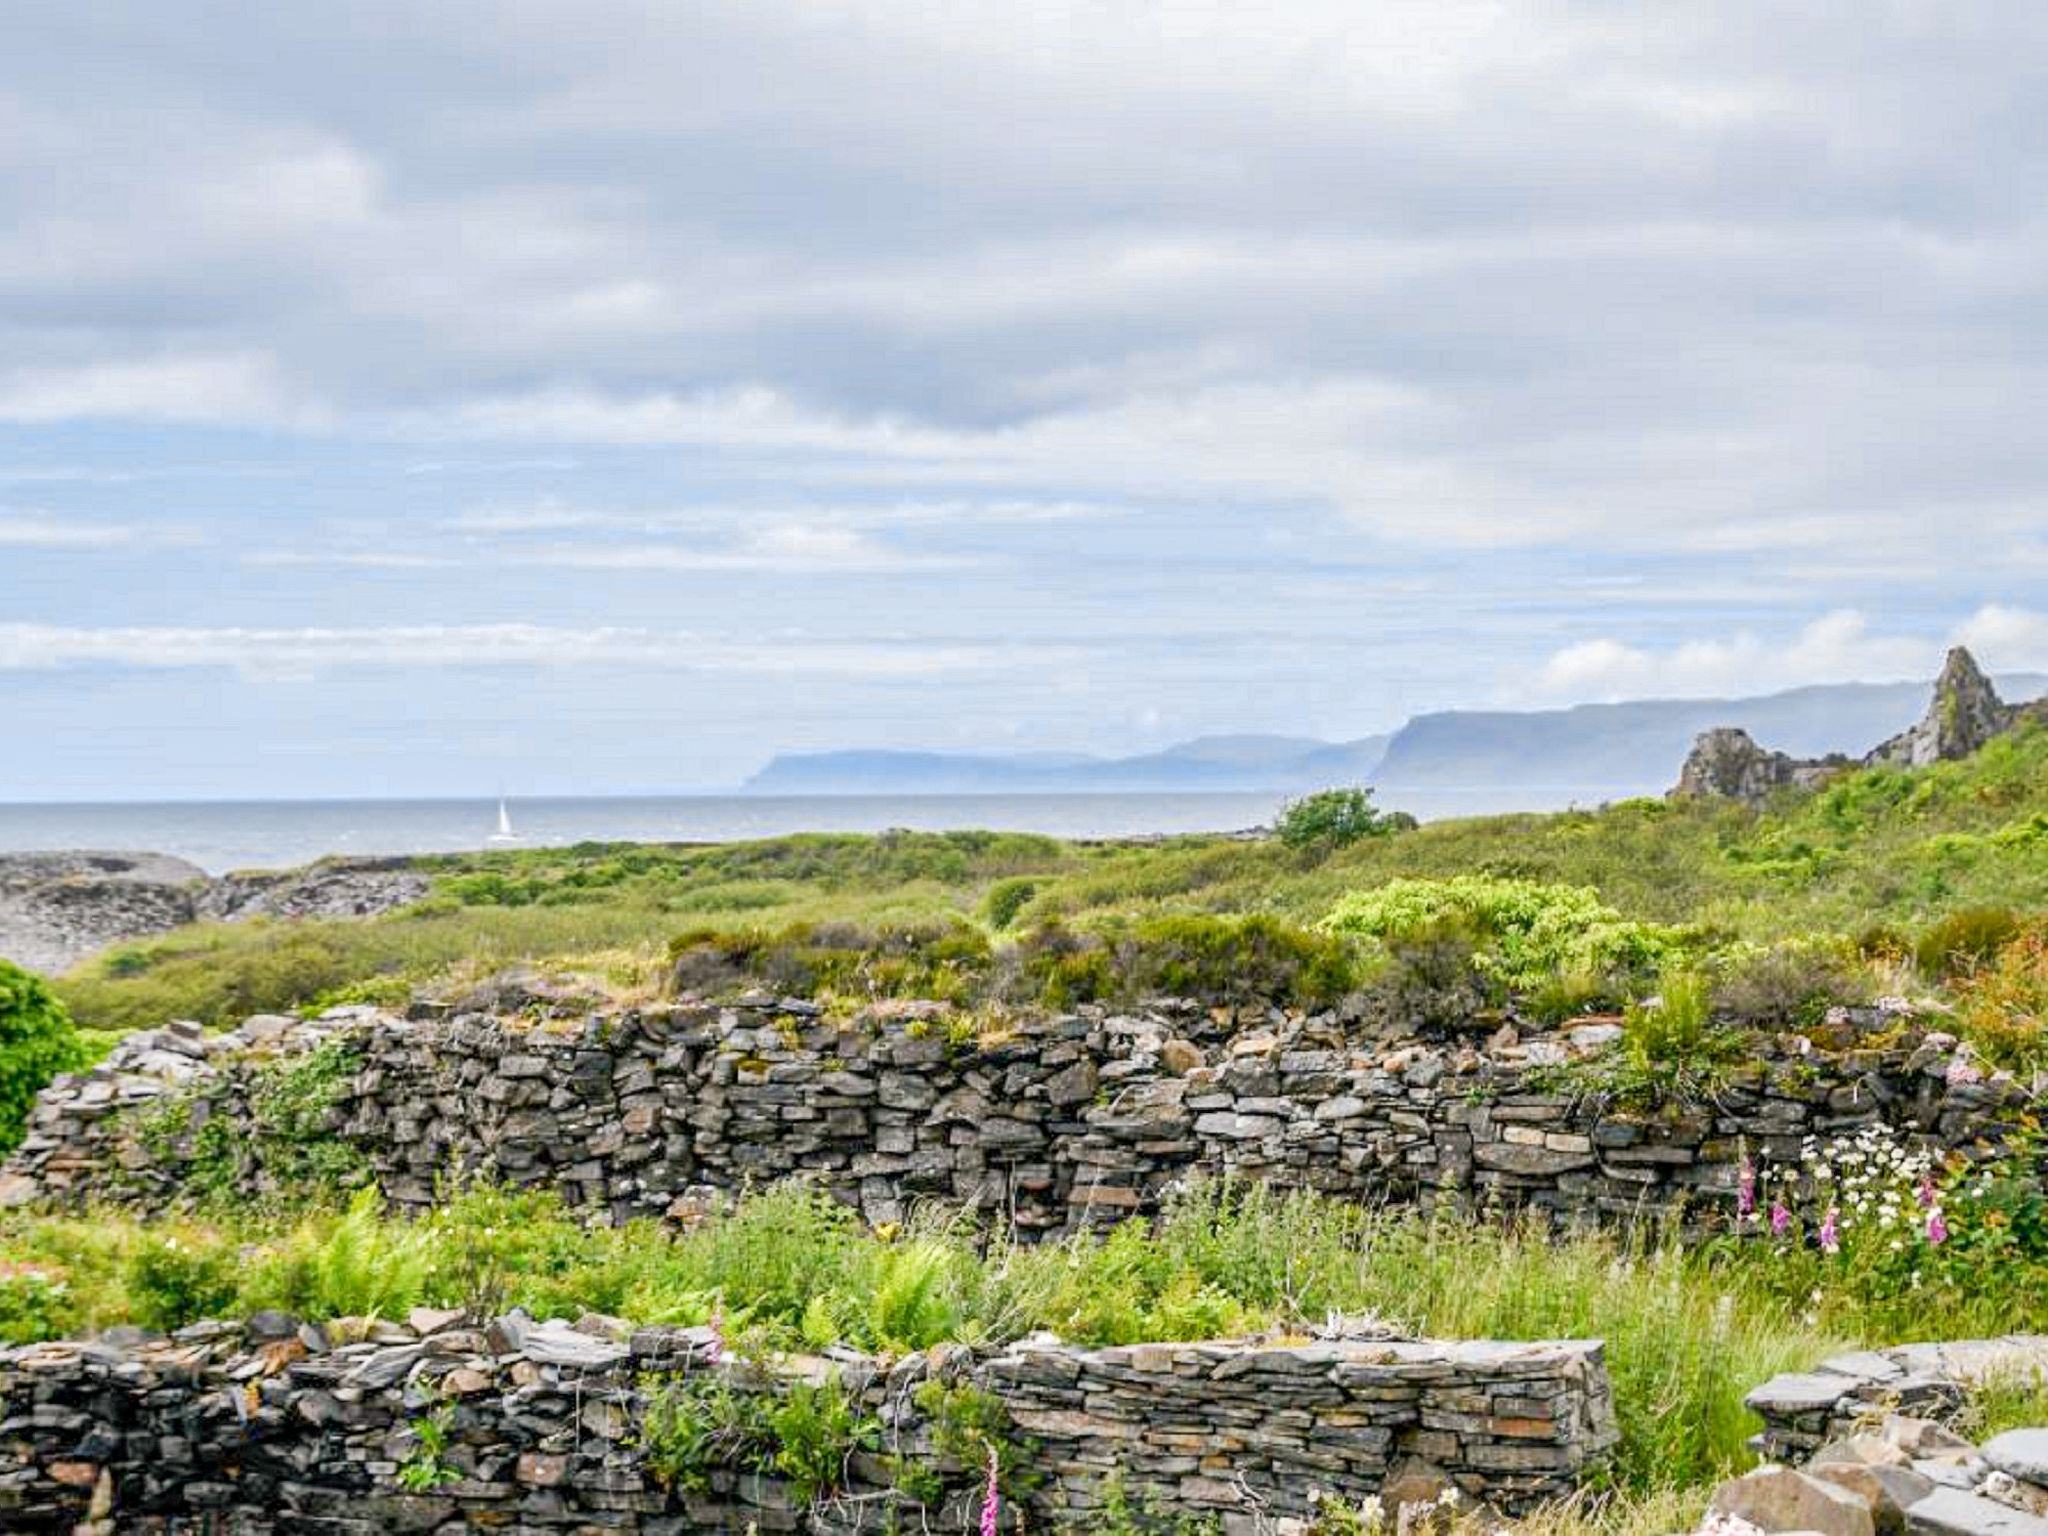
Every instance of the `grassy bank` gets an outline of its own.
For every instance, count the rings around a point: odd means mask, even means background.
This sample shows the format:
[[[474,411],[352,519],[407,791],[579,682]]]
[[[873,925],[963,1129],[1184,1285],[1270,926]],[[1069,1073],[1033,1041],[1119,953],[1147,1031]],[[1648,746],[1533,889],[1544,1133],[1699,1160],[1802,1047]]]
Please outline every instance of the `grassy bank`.
[[[0,1277],[0,1334],[22,1339],[129,1321],[162,1328],[272,1306],[309,1318],[401,1314],[411,1305],[522,1306],[541,1316],[599,1311],[643,1322],[704,1322],[716,1303],[747,1349],[821,1348],[836,1341],[894,1354],[952,1339],[993,1345],[1042,1328],[1090,1345],[1298,1330],[1335,1314],[1375,1316],[1417,1333],[1450,1338],[1605,1337],[1624,1436],[1615,1482],[1634,1494],[1693,1487],[1747,1463],[1743,1393],[1777,1372],[1809,1365],[1838,1348],[1924,1337],[1932,1323],[1974,1334],[2048,1327],[2048,1294],[2031,1259],[1988,1262],[1963,1253],[1947,1268],[1930,1251],[1920,1278],[1875,1290],[1867,1259],[1763,1241],[1691,1249],[1672,1236],[1581,1233],[1559,1239],[1532,1230],[1364,1210],[1312,1196],[1208,1184],[1182,1194],[1159,1221],[1027,1247],[933,1212],[902,1233],[869,1233],[832,1201],[801,1184],[765,1190],[687,1234],[654,1227],[584,1228],[548,1197],[472,1188],[416,1220],[383,1217],[364,1201],[265,1219],[226,1216],[144,1224],[112,1215],[12,1217],[1,1230],[12,1264]]]
[[[509,964],[531,961],[577,966],[623,993],[659,987],[676,936],[774,934],[832,926],[878,936],[894,930],[971,931],[996,948],[1044,931],[1115,936],[1177,913],[1257,916],[1307,930],[1347,897],[1402,879],[1441,880],[1472,875],[1587,888],[1627,921],[1694,928],[1708,944],[1828,943],[1870,953],[1908,954],[1942,921],[1976,909],[2023,913],[2048,907],[2048,734],[2033,728],[1995,742],[1971,760],[1916,770],[1870,770],[1760,812],[1725,804],[1632,801],[1595,811],[1451,821],[1340,845],[1191,837],[1144,844],[1075,844],[1020,834],[973,833],[795,837],[711,847],[609,846],[498,852],[425,861],[438,887],[426,903],[372,921],[202,926],[110,952],[61,979],[58,990],[84,1029],[128,1030],[183,1016],[219,1024],[249,1013],[345,999],[397,1001],[418,984],[453,985]]]

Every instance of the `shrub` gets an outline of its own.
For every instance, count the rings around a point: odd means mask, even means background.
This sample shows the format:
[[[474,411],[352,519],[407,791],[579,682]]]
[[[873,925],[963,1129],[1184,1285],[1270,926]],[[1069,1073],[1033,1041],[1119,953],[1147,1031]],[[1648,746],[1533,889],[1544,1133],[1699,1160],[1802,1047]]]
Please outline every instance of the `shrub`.
[[[1385,813],[1371,805],[1372,788],[1362,786],[1326,790],[1287,803],[1276,819],[1273,832],[1286,848],[1332,850],[1368,837],[1383,836],[1416,827],[1415,819],[1403,812]]]
[[[676,993],[710,995],[748,984],[800,995],[834,994],[854,998],[919,997],[964,1002],[983,992],[992,961],[988,936],[963,920],[871,927],[850,923],[796,924],[774,931],[752,929],[736,932],[696,929],[679,936],[670,943],[670,986]]]
[[[145,1326],[169,1331],[199,1320],[228,1316],[235,1308],[239,1287],[239,1256],[209,1234],[181,1234],[173,1230],[146,1234],[130,1254],[123,1273],[123,1282],[134,1317]]]
[[[1475,948],[1469,929],[1456,922],[1442,922],[1389,943],[1389,963],[1363,988],[1364,1018],[1380,1029],[1398,1033],[1406,1030],[1443,1031],[1471,1026],[1475,1015],[1488,1006],[1494,990],[1476,962]]]
[[[1959,1030],[1982,1056],[1994,1065],[2020,1072],[2033,1072],[2048,1066],[2048,952],[2048,931],[2036,928],[2011,940],[1990,964],[1980,966],[1959,981]]]
[[[0,1259],[0,1344],[22,1344],[63,1336],[78,1325],[78,1310],[63,1270],[56,1267]]]
[[[983,912],[990,926],[998,931],[1009,928],[1022,910],[1038,893],[1044,883],[1041,879],[1030,877],[1014,877],[996,882],[988,891],[983,902]]]
[[[1308,930],[1266,915],[1171,914],[1144,920],[1113,946],[1117,973],[1127,994],[1136,997],[1160,994],[1235,1001],[1274,999],[1312,1006],[1333,1000],[1356,986],[1359,974],[1350,946],[1337,936]]]
[[[1810,1025],[1819,1021],[1829,1007],[1866,1001],[1871,991],[1868,971],[1854,964],[1842,943],[1813,939],[1784,942],[1766,947],[1740,946],[1717,955],[1712,998],[1717,1011],[1734,1023],[1757,1027]]]
[[[2019,934],[2022,926],[2018,915],[2007,907],[1981,906],[1958,910],[1933,925],[1922,936],[1914,953],[1922,972],[1934,976],[1960,974],[1991,959]]]
[[[6,961],[0,959],[0,1156],[11,1151],[21,1142],[35,1097],[58,1073],[81,1069],[86,1063],[86,1050],[65,1008],[40,978]]]
[[[1319,926],[1326,932],[1373,938],[1390,947],[1438,938],[1449,924],[1472,935],[1476,964],[1495,981],[1517,992],[1533,991],[1561,971],[1610,976],[1618,990],[1640,981],[1680,956],[1686,936],[1676,930],[1626,919],[1588,887],[1468,874],[1438,881],[1404,878],[1341,897]]]

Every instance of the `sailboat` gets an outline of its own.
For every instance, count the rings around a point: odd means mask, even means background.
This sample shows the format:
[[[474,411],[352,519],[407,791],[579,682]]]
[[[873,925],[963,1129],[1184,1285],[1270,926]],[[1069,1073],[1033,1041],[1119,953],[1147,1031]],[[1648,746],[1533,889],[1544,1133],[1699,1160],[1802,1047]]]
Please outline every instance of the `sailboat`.
[[[487,842],[494,844],[504,844],[517,843],[523,840],[521,835],[513,828],[505,799],[501,794],[498,803],[497,830],[488,836]]]

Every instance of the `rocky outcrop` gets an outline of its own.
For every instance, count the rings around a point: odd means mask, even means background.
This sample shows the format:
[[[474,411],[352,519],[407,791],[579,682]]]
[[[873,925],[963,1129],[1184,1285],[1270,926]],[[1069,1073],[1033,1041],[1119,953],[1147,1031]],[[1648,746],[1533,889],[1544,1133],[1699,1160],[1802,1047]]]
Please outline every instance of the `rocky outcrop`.
[[[69,851],[0,855],[0,957],[31,969],[54,973],[115,942],[156,934],[195,920],[208,877],[202,869],[178,859],[147,853]]]
[[[890,1362],[843,1351],[749,1363],[717,1348],[710,1328],[633,1328],[609,1318],[540,1324],[518,1313],[487,1322],[420,1310],[404,1325],[349,1320],[317,1327],[277,1314],[191,1327],[166,1340],[126,1335],[0,1351],[0,1527],[26,1533],[494,1531],[526,1536],[549,1532],[966,1531],[980,1527],[983,1443],[948,1432],[948,1396],[986,1395],[995,1410],[974,1420],[1008,1446],[1026,1529],[1087,1529],[1113,1475],[1129,1500],[1167,1520],[1210,1521],[1243,1536],[1310,1513],[1317,1493],[1357,1502],[1380,1491],[1394,1468],[1425,1463],[1446,1486],[1510,1512],[1571,1491],[1618,1440],[1600,1343],[1441,1343],[1335,1334],[1301,1343],[1243,1340],[1079,1350],[1042,1335],[985,1355],[948,1347]],[[850,1407],[844,1441],[806,1448],[835,1486],[806,1490],[768,1446],[712,1437],[669,1449],[649,1404],[709,1376],[743,1397],[787,1394],[797,1382],[843,1393]]]
[[[1227,1176],[1366,1202],[1504,1206],[1560,1223],[1680,1212],[1702,1222],[1732,1211],[1743,1150],[1766,1166],[1796,1166],[1803,1143],[1882,1123],[1906,1139],[1976,1159],[1996,1153],[2036,1104],[2026,1086],[1977,1066],[1952,1035],[1922,1031],[1895,1009],[1850,1010],[1812,1033],[1762,1037],[1706,1101],[1633,1108],[1589,1089],[1621,1029],[1596,1020],[1541,1034],[1499,1028],[1487,1045],[1361,1038],[1355,1018],[1163,1005],[1147,1013],[1086,1012],[1020,1021],[989,1037],[954,1036],[947,1009],[898,1005],[836,1021],[802,999],[748,1002],[589,1010],[569,1000],[512,1013],[429,1009],[408,1020],[363,1007],[306,1022],[258,1018],[229,1036],[171,1029],[132,1036],[93,1071],[59,1079],[39,1098],[24,1141],[0,1176],[0,1200],[164,1205],[197,1181],[259,1198],[287,1180],[293,1147],[257,1122],[266,1076],[309,1053],[347,1051],[321,1146],[347,1149],[396,1205],[423,1208],[450,1167],[559,1191],[569,1202],[616,1219],[688,1213],[708,1187],[733,1191],[798,1174],[816,1179],[876,1224],[901,1221],[924,1198],[996,1214],[1028,1236],[1155,1211],[1166,1188],[1193,1175]]]
[[[2002,703],[1994,686],[1964,647],[1950,649],[1928,710],[1918,723],[1872,750],[1864,760],[1867,765],[1919,767],[1972,755],[1995,737],[2011,729],[2023,710]]]
[[[414,902],[428,894],[431,882],[402,859],[329,859],[295,870],[233,874],[216,878],[186,861],[153,853],[68,851],[0,855],[0,958],[52,975],[116,943],[151,937],[198,920],[237,921],[255,917],[309,918],[370,916]]]
[[[1859,766],[1919,767],[1969,756],[2025,719],[2048,720],[2048,701],[2018,706],[2005,704],[1966,648],[1954,647],[1948,653],[1927,712],[1919,722],[1855,760],[1839,754],[1816,759],[1800,759],[1761,747],[1743,730],[1726,726],[1703,732],[1693,743],[1671,798],[1722,798],[1758,805],[1783,789],[1814,789],[1839,772]]]
[[[1766,750],[1741,728],[1725,727],[1706,731],[1697,738],[1681,770],[1673,796],[1725,798],[1758,805],[1780,790],[1816,788],[1835,772],[1852,765],[1847,758],[1838,756],[1820,760],[1798,760],[1782,752]]]

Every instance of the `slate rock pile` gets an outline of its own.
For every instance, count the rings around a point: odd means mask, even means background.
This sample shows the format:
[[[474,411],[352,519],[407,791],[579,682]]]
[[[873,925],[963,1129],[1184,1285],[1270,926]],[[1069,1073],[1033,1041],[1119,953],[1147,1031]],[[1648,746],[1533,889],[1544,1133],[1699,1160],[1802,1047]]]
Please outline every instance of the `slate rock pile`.
[[[148,1338],[129,1333],[0,1351],[0,1528],[28,1533],[313,1532],[629,1532],[792,1531],[967,1530],[980,1521],[980,1464],[947,1451],[919,1387],[933,1378],[993,1394],[1006,1420],[996,1432],[1016,1445],[1031,1528],[1088,1528],[1115,1468],[1128,1495],[1168,1515],[1213,1516],[1233,1536],[1307,1513],[1311,1489],[1355,1502],[1382,1489],[1397,1462],[1510,1511],[1566,1490],[1597,1465],[1616,1438],[1607,1377],[1599,1344],[1439,1344],[1354,1337],[1078,1350],[1041,1337],[987,1357],[950,1347],[892,1362],[845,1353],[755,1363],[715,1354],[710,1329],[634,1329],[607,1317],[541,1324],[517,1313],[482,1323],[452,1312],[415,1311],[404,1325],[345,1320],[318,1328],[275,1313]],[[792,1382],[837,1381],[865,1428],[847,1447],[836,1489],[811,1502],[774,1466],[700,1468],[704,1476],[663,1481],[650,1462],[649,1396],[702,1372],[718,1372],[739,1392],[787,1393]],[[913,1498],[905,1465],[926,1470]]]
[[[1961,1410],[1978,1388],[1998,1383],[2048,1380],[2048,1335],[2015,1335],[1992,1339],[1913,1344],[1834,1356],[1809,1371],[1782,1374],[1748,1393],[1745,1404],[1763,1420],[1764,1428],[1752,1442],[1762,1454],[1787,1463],[1802,1461],[1886,1410],[1940,1418]]]
[[[1893,1414],[1864,1420],[1865,1428],[1822,1446],[1800,1470],[1773,1463],[1723,1485],[1714,1495],[1707,1530],[1719,1536],[1747,1536],[1751,1533],[1813,1532],[1820,1536],[2048,1536],[2048,1429],[2019,1429],[1996,1435],[1980,1448],[1930,1420]]]
[[[1154,1211],[1167,1188],[1194,1175],[1226,1175],[1365,1201],[1516,1208],[1561,1222],[1678,1212],[1707,1221],[1731,1211],[1741,1158],[1795,1166],[1804,1143],[1883,1124],[1910,1140],[1977,1159],[2000,1151],[2035,1100],[2028,1087],[1975,1065],[1955,1039],[1886,1009],[1848,1010],[1819,1031],[1766,1038],[1705,1103],[1635,1108],[1578,1085],[1620,1034],[1610,1019],[1545,1032],[1487,1019],[1453,1038],[1362,1038],[1351,1018],[1167,1003],[1130,1015],[1097,1008],[1023,1021],[997,1037],[955,1039],[941,1006],[900,1004],[837,1020],[802,998],[615,1008],[559,996],[525,1001],[495,993],[470,1005],[425,1006],[406,1019],[372,1009],[340,1009],[308,1023],[266,1017],[216,1039],[179,1025],[134,1038],[93,1071],[57,1080],[38,1102],[25,1141],[0,1174],[0,1201],[162,1203],[179,1195],[200,1126],[226,1116],[244,1163],[231,1174],[252,1196],[276,1184],[248,1120],[252,1086],[294,1053],[341,1040],[356,1064],[331,1109],[331,1132],[355,1148],[394,1204],[423,1208],[451,1168],[546,1187],[611,1218],[688,1214],[706,1187],[733,1191],[799,1173],[818,1179],[875,1223],[899,1221],[925,1197],[999,1213],[1027,1236]]]

